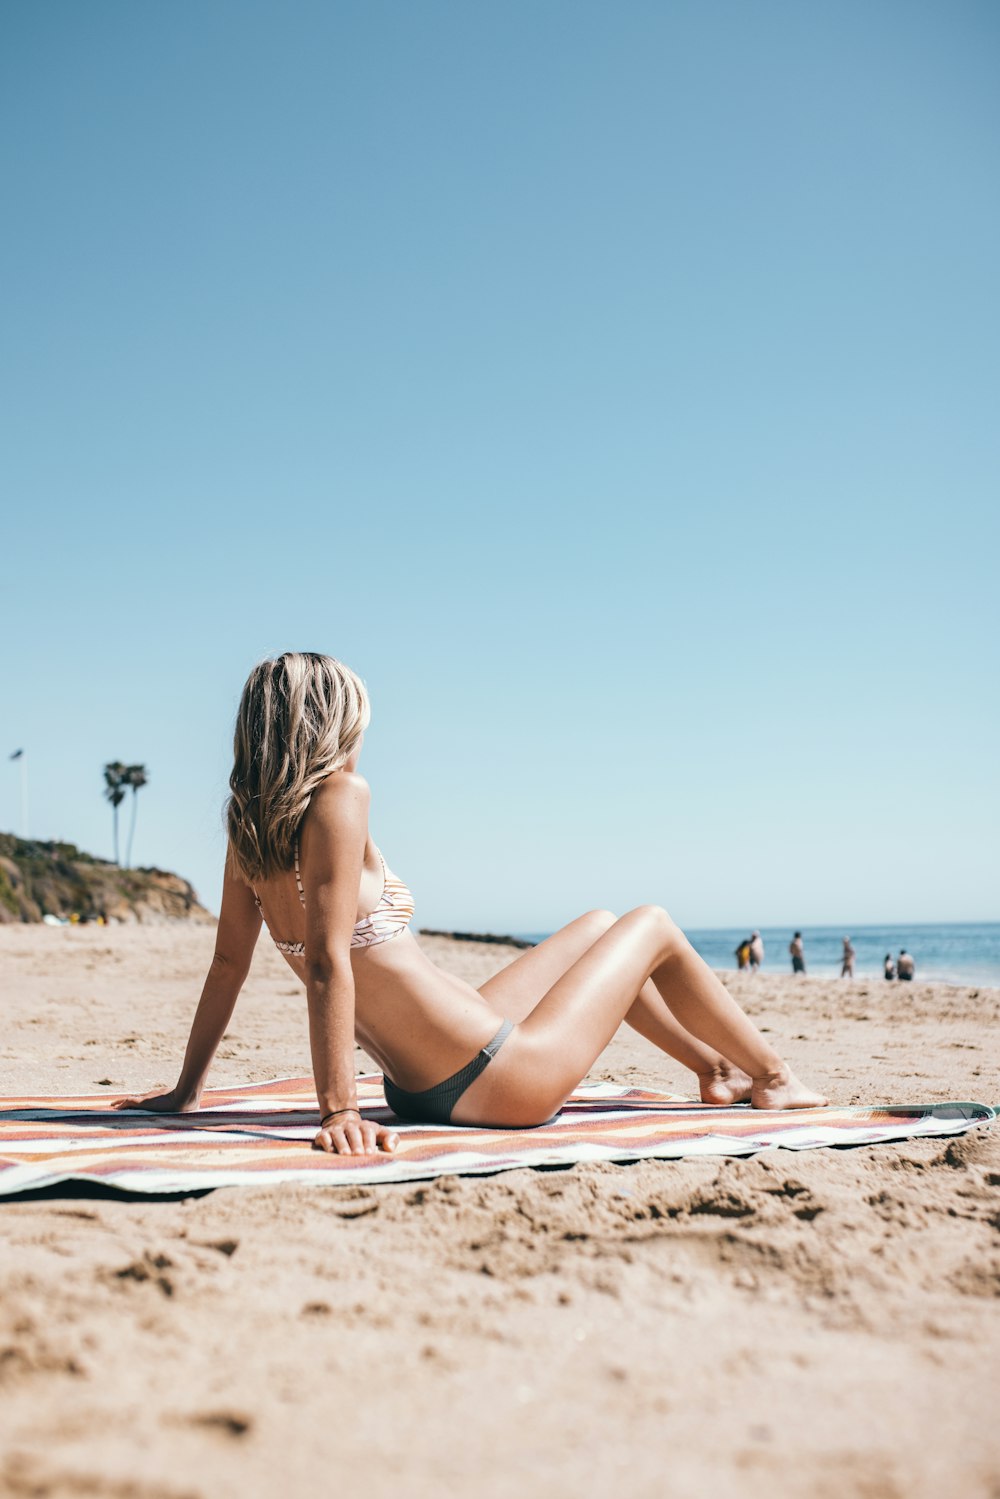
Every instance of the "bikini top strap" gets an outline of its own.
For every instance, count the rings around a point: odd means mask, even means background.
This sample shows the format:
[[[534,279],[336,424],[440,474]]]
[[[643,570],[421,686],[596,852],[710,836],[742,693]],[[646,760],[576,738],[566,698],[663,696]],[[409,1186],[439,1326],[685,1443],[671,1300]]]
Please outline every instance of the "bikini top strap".
[[[306,903],[300,875],[299,852],[299,840],[297,836],[294,843],[294,859],[295,875],[300,901],[304,908]]]

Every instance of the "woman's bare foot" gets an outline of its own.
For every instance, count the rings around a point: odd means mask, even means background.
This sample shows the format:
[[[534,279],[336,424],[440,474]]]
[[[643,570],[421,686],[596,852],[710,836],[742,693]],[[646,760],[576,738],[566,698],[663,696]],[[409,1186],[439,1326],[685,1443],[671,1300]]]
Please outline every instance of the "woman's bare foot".
[[[755,1077],[752,1084],[751,1103],[754,1108],[770,1110],[783,1110],[799,1108],[825,1107],[829,1103],[826,1098],[805,1088],[788,1068],[783,1067],[780,1071]]]
[[[728,1063],[722,1063],[708,1071],[697,1073],[700,1086],[700,1098],[703,1103],[721,1106],[727,1106],[751,1099],[752,1079],[738,1068]]]

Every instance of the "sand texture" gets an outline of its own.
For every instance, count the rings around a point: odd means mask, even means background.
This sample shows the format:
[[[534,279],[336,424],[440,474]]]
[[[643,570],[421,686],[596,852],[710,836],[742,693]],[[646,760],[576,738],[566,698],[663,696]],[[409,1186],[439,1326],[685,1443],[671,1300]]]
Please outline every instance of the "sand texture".
[[[286,1186],[222,1190],[189,1200],[111,1200],[83,1192],[0,1204],[0,1494],[58,1499],[220,1499],[230,1496],[558,1496],[613,1493],[675,1499],[738,1491],[742,1499],[907,1499],[1000,1497],[1000,1436],[994,1410],[1000,1381],[1000,1128],[961,1137],[865,1148],[509,1173],[412,1185],[320,1191]],[[0,928],[0,1093],[138,1090],[173,1082],[213,940],[211,928]],[[765,973],[726,981],[806,1079],[840,1102],[1000,1101],[1000,991],[793,978]],[[309,1071],[304,993],[265,939],[209,1082],[251,1081]],[[686,1092],[684,1070],[624,1031],[590,1076]],[[517,954],[502,947],[422,937],[435,962],[479,983]]]

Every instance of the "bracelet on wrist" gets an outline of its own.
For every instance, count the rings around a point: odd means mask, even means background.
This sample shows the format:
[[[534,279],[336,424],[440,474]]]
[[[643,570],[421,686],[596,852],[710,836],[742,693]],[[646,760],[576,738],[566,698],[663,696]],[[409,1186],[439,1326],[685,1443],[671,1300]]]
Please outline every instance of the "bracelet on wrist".
[[[345,1108],[328,1113],[321,1118],[321,1128],[325,1128],[329,1120],[346,1113],[356,1113],[360,1116],[360,1109],[355,1106],[353,1107]]]

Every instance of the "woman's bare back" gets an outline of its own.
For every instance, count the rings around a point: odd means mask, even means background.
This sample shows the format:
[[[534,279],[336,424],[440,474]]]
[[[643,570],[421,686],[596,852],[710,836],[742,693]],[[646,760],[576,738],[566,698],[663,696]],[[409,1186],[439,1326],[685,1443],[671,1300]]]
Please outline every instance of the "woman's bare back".
[[[403,929],[388,940],[350,950],[355,987],[355,1027],[358,1043],[399,1086],[415,1092],[430,1087],[465,1064],[496,1032],[496,1013],[471,984],[434,966],[410,929]],[[289,872],[258,885],[257,892],[265,921],[272,934],[285,942],[298,943],[304,939],[304,914],[294,876]],[[370,836],[366,845],[359,890],[357,921],[362,922],[377,906],[383,891],[383,863]],[[303,983],[307,982],[305,955],[283,952],[284,958]]]

